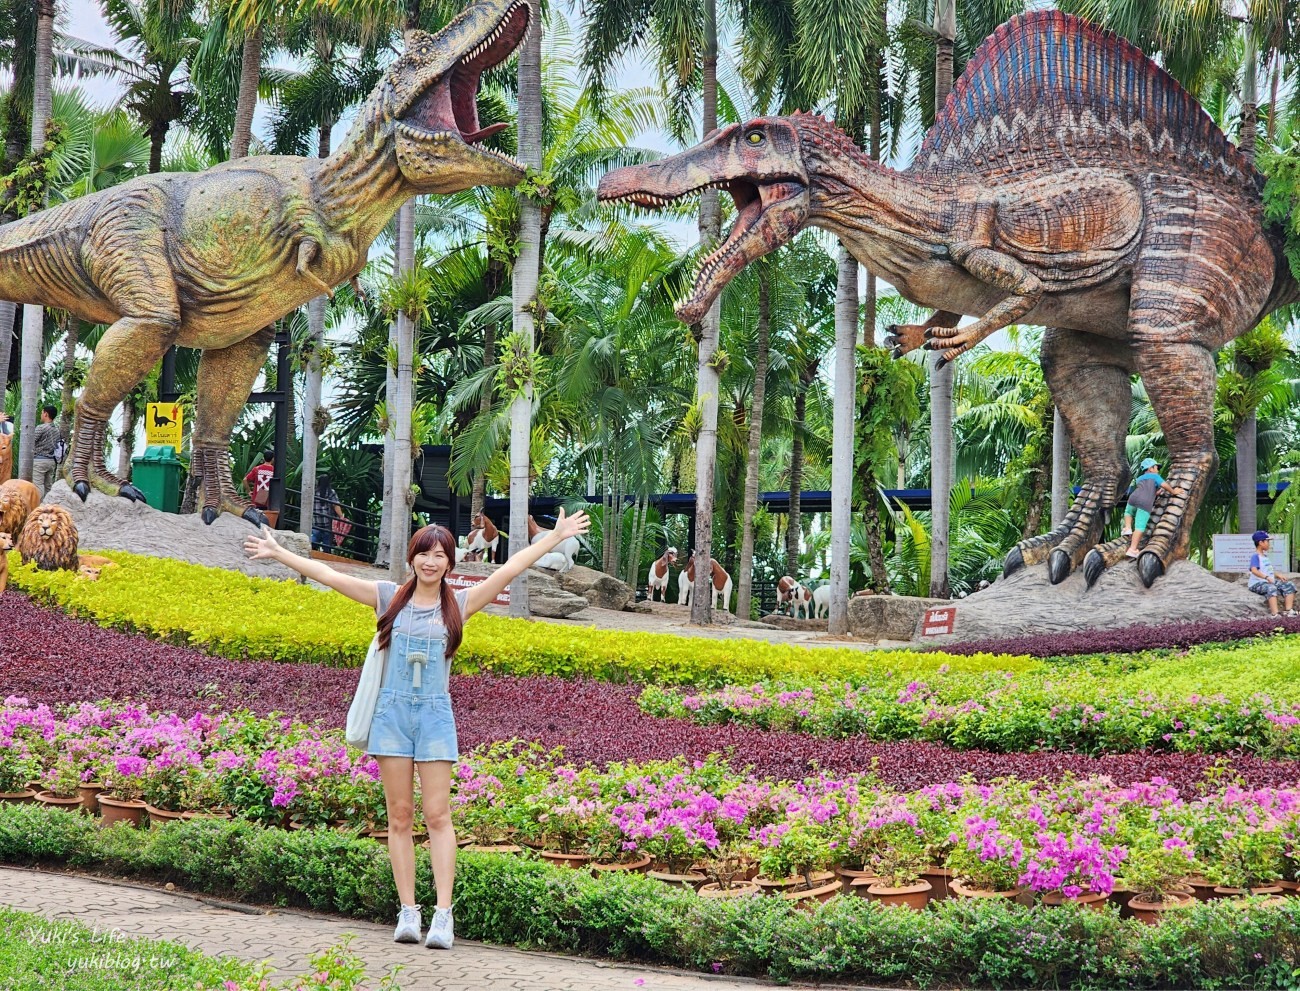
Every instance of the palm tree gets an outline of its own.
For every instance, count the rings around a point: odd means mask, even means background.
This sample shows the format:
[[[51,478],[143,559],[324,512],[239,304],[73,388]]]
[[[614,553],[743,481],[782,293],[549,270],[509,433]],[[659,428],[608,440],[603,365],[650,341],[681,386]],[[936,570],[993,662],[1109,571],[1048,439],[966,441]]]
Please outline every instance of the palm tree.
[[[30,440],[35,430],[40,394],[43,359],[44,311],[40,305],[24,305],[23,312],[21,367],[22,408],[19,428],[22,440],[17,477],[31,481],[33,474],[33,446]],[[46,131],[52,108],[52,71],[55,0],[35,0],[36,30],[33,108],[31,118],[31,150],[38,153],[43,150],[46,142]]]
[[[758,296],[757,339],[755,349],[752,394],[749,422],[744,499],[741,518],[742,526],[736,612],[737,617],[746,619],[750,618],[754,540],[754,517],[757,509],[759,468],[767,371],[768,367],[771,312],[771,265],[760,262],[758,273]]]

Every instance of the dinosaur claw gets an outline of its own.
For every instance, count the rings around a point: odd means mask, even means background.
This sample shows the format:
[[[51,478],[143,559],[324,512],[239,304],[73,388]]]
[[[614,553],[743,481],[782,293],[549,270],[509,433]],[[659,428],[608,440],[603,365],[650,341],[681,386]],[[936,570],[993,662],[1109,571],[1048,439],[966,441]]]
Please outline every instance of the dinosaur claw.
[[[1083,564],[1083,570],[1087,588],[1090,590],[1105,569],[1105,557],[1100,551],[1093,549],[1087,555]]]
[[[125,484],[119,487],[118,495],[128,499],[133,502],[146,502],[144,494],[132,484]]]
[[[202,508],[201,518],[205,525],[210,525],[216,520],[219,515],[219,510],[211,506]]]
[[[1060,549],[1056,549],[1051,553],[1048,563],[1048,574],[1050,583],[1054,585],[1059,584],[1068,577],[1072,569],[1070,556]]]
[[[244,511],[241,518],[259,528],[270,524],[267,518],[258,508],[252,507]]]
[[[1019,547],[1013,547],[1008,553],[1004,563],[1003,577],[1007,577],[1023,569],[1024,565],[1023,553]]]
[[[84,481],[76,481],[73,486],[74,492],[84,503],[88,498],[91,488],[88,482]]]
[[[1153,552],[1143,552],[1140,556],[1137,567],[1139,576],[1145,587],[1150,588],[1156,580],[1164,574],[1164,566],[1158,555]]]
[[[941,370],[951,361],[947,357],[941,356],[936,359],[935,366],[936,370]]]

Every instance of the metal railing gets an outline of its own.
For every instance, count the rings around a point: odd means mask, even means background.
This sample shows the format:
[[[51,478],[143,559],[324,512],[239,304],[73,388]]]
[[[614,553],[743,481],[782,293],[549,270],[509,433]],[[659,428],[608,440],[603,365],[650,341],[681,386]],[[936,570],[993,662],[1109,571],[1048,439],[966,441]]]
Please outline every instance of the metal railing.
[[[312,548],[368,564],[373,563],[378,552],[381,516],[367,509],[340,503],[346,519],[351,525],[351,530],[343,540],[330,546],[313,544]],[[285,489],[285,503],[281,511],[278,525],[280,529],[298,531],[301,518],[301,490]]]

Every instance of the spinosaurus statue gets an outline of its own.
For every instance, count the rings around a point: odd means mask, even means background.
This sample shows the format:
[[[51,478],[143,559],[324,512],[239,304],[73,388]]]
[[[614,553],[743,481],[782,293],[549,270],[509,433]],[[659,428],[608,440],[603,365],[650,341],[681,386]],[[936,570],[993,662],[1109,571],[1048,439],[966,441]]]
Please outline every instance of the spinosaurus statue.
[[[866,157],[840,130],[817,116],[768,117],[722,128],[688,151],[654,163],[620,169],[603,177],[599,196],[653,208],[710,186],[730,191],[739,215],[726,241],[704,260],[692,292],[677,308],[682,321],[697,322],[729,280],[747,264],[786,243],[807,224],[836,234],[860,262],[911,301],[936,310],[926,323],[890,328],[895,357],[923,345],[949,362],[1000,328],[1017,321],[1046,326],[1040,355],[1045,377],[1083,468],[1083,488],[1060,527],[1016,545],[1006,560],[1004,574],[1047,561],[1050,580],[1058,584],[1082,563],[1088,584],[1125,558],[1126,540],[1100,543],[1106,511],[1124,494],[1130,479],[1124,448],[1130,413],[1130,374],[1141,375],[1170,448],[1169,482],[1182,493],[1159,502],[1136,568],[1147,588],[1187,551],[1191,525],[1217,467],[1212,418],[1216,374],[1215,351],[1300,294],[1281,253],[1280,236],[1263,224],[1260,177],[1187,92],[1132,44],[1075,16],[1043,10],[1014,17],[988,38],[970,60],[909,169],[897,172]],[[979,318],[958,328],[962,314]]]
[[[362,107],[345,141],[326,159],[279,156],[245,157],[196,173],[155,173],[50,209],[0,228],[0,299],[62,308],[87,321],[110,324],[94,354],[77,407],[69,479],[83,501],[92,485],[139,501],[143,494],[105,468],[104,435],[112,411],[173,344],[201,349],[191,467],[203,477],[202,518],[209,524],[223,511],[261,525],[266,517],[236,495],[229,466],[229,437],[270,348],[274,320],[356,275],[366,262],[369,246],[405,200],[420,193],[449,193],[480,185],[515,186],[526,174],[517,161],[477,144],[509,125],[502,123],[480,128],[475,98],[481,74],[507,60],[526,35],[531,12],[528,0],[477,0],[436,34],[408,31],[404,53],[391,65]]]

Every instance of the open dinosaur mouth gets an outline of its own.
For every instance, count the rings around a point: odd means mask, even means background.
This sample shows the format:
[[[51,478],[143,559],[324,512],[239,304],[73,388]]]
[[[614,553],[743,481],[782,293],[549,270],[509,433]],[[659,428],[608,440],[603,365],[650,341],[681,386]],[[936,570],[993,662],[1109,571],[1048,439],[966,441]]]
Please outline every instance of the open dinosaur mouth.
[[[398,128],[410,136],[427,140],[454,137],[469,145],[474,145],[510,126],[506,121],[480,128],[477,104],[477,93],[482,74],[506,61],[523,41],[529,26],[530,5],[520,2],[508,7],[498,24],[433,83],[424,90],[400,116]],[[517,166],[513,158],[488,148],[480,148],[482,152],[501,158]]]
[[[711,188],[729,192],[735,204],[738,215],[722,244],[701,260],[691,294],[676,306],[677,317],[688,324],[698,323],[729,281],[749,263],[788,242],[800,228],[807,212],[807,190],[801,178],[762,179],[739,177],[704,183],[680,193],[666,194],[636,188],[620,195],[600,196],[607,202],[626,202],[648,209],[660,209],[671,203]]]

